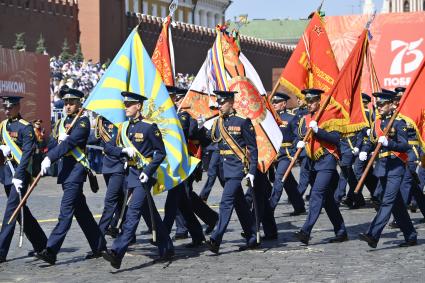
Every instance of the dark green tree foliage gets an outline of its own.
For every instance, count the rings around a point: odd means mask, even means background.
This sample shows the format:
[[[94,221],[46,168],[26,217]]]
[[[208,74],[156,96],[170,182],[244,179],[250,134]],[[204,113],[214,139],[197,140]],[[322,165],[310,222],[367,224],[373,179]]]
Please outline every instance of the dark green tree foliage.
[[[37,40],[37,44],[36,48],[35,53],[42,54],[46,51],[45,42],[45,41],[41,33],[38,42]]]
[[[24,40],[24,37],[25,33],[15,33],[16,37],[15,46],[14,44],[13,49],[21,51],[25,51],[26,47]]]
[[[67,39],[65,37],[64,43],[63,41],[62,51],[60,55],[61,60],[66,61],[72,59],[72,53],[71,55],[70,50]]]
[[[76,50],[74,54],[73,58],[75,62],[82,62],[84,61],[84,57],[81,49],[81,45],[80,43],[76,43]]]

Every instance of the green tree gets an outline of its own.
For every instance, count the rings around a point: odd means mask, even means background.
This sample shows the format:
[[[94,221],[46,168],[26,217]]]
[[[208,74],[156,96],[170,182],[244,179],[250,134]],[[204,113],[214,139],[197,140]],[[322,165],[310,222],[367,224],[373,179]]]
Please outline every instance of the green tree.
[[[76,50],[73,57],[74,61],[79,62],[80,62],[84,61],[84,57],[81,49],[81,45],[80,43],[76,43]]]
[[[25,51],[26,47],[24,40],[24,37],[25,33],[15,33],[16,37],[15,46],[14,44],[13,49],[21,51]]]
[[[41,33],[39,39],[37,42],[37,44],[36,48],[35,53],[42,54],[46,51],[45,42],[44,38],[43,37]]]
[[[66,37],[63,43],[62,50],[62,51],[60,55],[61,60],[66,61],[72,59],[72,54],[71,56],[70,50],[67,39]]]

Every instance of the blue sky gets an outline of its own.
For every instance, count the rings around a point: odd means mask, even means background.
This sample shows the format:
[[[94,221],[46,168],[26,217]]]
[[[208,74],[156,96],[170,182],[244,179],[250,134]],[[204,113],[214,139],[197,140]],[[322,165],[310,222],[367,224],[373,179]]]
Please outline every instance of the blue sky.
[[[289,18],[294,19],[305,18],[320,5],[321,0],[234,0],[226,12],[226,19],[233,20],[236,15],[247,14],[249,19],[278,19]],[[362,13],[362,9],[364,0],[325,0],[322,10],[324,10],[327,16],[338,15],[357,14]],[[379,13],[382,7],[383,0],[373,0]]]

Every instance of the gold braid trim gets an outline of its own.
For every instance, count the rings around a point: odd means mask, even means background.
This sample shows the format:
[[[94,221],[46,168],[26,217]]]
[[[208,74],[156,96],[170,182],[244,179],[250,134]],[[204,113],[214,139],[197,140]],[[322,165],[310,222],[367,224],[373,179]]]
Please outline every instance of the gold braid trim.
[[[221,133],[219,137],[215,137],[216,127],[217,129],[218,120],[222,118],[219,117],[219,118],[215,120],[212,126],[211,133],[211,138],[214,143],[217,143],[221,141],[222,139]]]

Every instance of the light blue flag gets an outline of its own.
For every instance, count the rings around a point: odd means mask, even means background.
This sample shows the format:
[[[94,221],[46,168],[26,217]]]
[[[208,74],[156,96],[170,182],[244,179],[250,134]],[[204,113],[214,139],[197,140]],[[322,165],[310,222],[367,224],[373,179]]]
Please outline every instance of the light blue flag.
[[[193,171],[199,162],[196,158],[189,156],[183,131],[173,103],[163,82],[160,74],[155,67],[144,47],[136,27],[131,33],[97,85],[84,103],[83,107],[99,114],[118,126],[126,120],[123,99],[120,92],[127,91],[142,94],[148,98],[143,105],[142,115],[146,119],[157,124],[162,134],[163,141],[165,145],[167,156],[157,171],[158,182],[154,187],[154,194],[173,188],[187,178]]]

